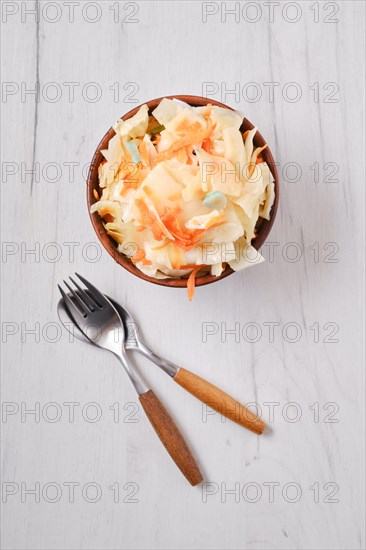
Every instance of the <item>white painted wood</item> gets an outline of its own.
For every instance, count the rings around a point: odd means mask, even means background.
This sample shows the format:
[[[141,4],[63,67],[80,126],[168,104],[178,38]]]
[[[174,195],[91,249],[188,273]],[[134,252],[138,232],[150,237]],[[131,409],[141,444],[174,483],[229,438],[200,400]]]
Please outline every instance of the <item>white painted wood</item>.
[[[2,10],[19,9],[3,23],[3,81],[31,89],[39,77],[44,96],[36,106],[33,96],[10,95],[3,103],[3,163],[15,162],[19,172],[2,180],[3,280],[3,346],[2,397],[7,413],[2,419],[3,491],[19,490],[3,503],[2,547],[8,549],[201,549],[351,549],[363,547],[363,445],[362,364],[364,179],[362,105],[364,97],[363,29],[364,3],[360,1],[282,3],[275,7],[273,23],[264,2],[240,2],[240,21],[232,15],[221,21],[225,3],[177,2],[120,2],[119,24],[113,22],[112,2],[100,2],[101,18],[94,24],[82,19],[82,5],[75,7],[74,22],[70,24],[66,2],[40,4],[43,11],[38,23],[23,11],[34,2],[2,2]],[[197,291],[193,304],[188,302],[184,291],[149,285],[132,277],[102,252],[99,262],[87,260],[96,239],[88,218],[81,167],[89,162],[99,139],[115,119],[135,105],[125,100],[136,82],[138,102],[173,93],[201,94],[205,81],[230,90],[239,82],[240,99],[216,93],[213,97],[240,109],[265,135],[280,165],[282,199],[276,222],[269,239],[275,254],[271,262],[269,246],[263,248],[267,263]],[[201,404],[143,360],[135,359],[185,433],[211,486],[191,489],[163,449],[140,410],[131,418],[137,398],[112,357],[77,342],[71,343],[65,332],[55,344],[51,323],[56,323],[57,283],[76,269],[123,303],[137,316],[147,341],[162,355],[204,376],[244,402],[258,402],[265,420],[270,421],[269,402],[276,403],[270,432],[260,438],[217,416],[206,416]],[[21,162],[29,170],[36,161],[43,172],[51,162],[60,164],[63,175],[52,184],[52,169],[39,177],[21,176]],[[91,504],[82,497],[81,488],[92,481],[103,490],[99,501]],[[88,82],[96,82],[103,93],[95,104],[83,99],[81,91]],[[32,496],[21,497],[21,482],[28,488],[40,483],[40,503],[35,504]],[[29,409],[40,403],[39,423],[29,414],[22,423],[21,403]],[[93,415],[92,401],[99,405],[103,418],[92,424],[81,413]],[[63,489],[58,502],[50,504],[55,488],[42,495],[51,481]],[[52,82],[56,82],[63,95],[55,104],[49,101]],[[247,323],[257,323],[262,335],[255,344]],[[288,163],[297,163],[303,173],[296,182],[284,181],[295,176]],[[224,339],[223,327],[233,329],[237,323],[241,332],[237,343],[232,333]],[[49,418],[57,411],[44,405],[57,402],[62,418],[53,424]],[[126,483],[138,484],[137,503],[123,502],[135,487]],[[67,482],[76,482],[75,502],[69,503]],[[66,83],[76,82],[74,103],[68,100]],[[66,402],[76,402],[74,423],[69,421]],[[117,104],[109,87],[118,81],[121,97]],[[120,421],[115,424],[110,406],[120,403]],[[120,501],[115,504],[110,486],[120,483]],[[282,254],[297,252],[302,256],[297,262],[285,261]],[[70,181],[66,163],[77,162],[74,181]],[[203,342],[205,322],[218,331]],[[40,255],[22,257],[22,251],[40,246]],[[57,243],[61,256],[58,262],[51,262],[55,249],[48,243]],[[263,93],[256,103],[244,98],[256,91]],[[289,503],[295,489],[301,487],[298,503]],[[219,11],[202,22],[202,10]],[[298,102],[289,101],[296,90],[291,81],[302,94]],[[23,332],[39,326],[39,338]],[[269,101],[269,82],[274,83],[274,102]],[[339,486],[334,503],[324,501]],[[77,243],[73,259],[66,243]],[[273,340],[269,336],[269,323],[276,323]],[[269,498],[269,482],[275,483],[273,499]],[[239,488],[240,494],[225,494],[225,489]],[[319,182],[314,181],[315,166],[320,166]],[[290,343],[297,325],[299,341]],[[120,22],[127,17],[139,19],[137,23]],[[92,5],[84,14],[95,17]],[[325,22],[325,18],[338,18],[339,23]],[[339,169],[330,183],[333,166]],[[298,412],[299,422],[288,421]]]

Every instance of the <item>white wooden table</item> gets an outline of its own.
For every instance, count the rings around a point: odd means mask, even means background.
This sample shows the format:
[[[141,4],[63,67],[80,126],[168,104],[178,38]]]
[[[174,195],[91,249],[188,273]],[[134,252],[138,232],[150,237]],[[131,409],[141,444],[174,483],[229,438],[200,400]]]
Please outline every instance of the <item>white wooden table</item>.
[[[363,1],[265,3],[261,2],[41,2],[39,21],[29,12],[34,2],[2,2],[3,125],[2,174],[3,365],[2,369],[3,517],[2,542],[4,549],[346,549],[363,548],[363,326],[363,257],[364,187],[362,103],[364,98],[363,25],[365,6]],[[281,189],[280,209],[268,244],[261,250],[268,262],[218,283],[199,289],[191,304],[183,291],[150,285],[126,273],[100,248],[90,223],[85,201],[85,169],[99,140],[115,119],[146,99],[178,93],[206,95],[242,110],[267,139],[279,165]],[[77,270],[131,309],[141,323],[144,337],[159,353],[211,380],[245,403],[256,403],[271,430],[260,438],[215,415],[144,360],[135,361],[178,422],[200,462],[207,484],[192,489],[167,455],[138,406],[132,387],[111,356],[70,339],[56,319],[57,282]],[[30,92],[40,82],[39,102]]]

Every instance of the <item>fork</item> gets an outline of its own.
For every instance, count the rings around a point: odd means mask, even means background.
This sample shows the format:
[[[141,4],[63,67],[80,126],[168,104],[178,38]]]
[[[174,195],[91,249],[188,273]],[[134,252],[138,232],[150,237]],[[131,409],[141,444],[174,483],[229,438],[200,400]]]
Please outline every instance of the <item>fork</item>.
[[[124,345],[124,327],[120,315],[110,301],[93,285],[80,275],[76,273],[76,275],[89,291],[88,293],[70,276],[70,280],[73,286],[64,280],[64,284],[71,294],[66,293],[59,284],[58,288],[75,324],[90,341],[98,346],[111,352],[117,357],[127,373],[139,397],[140,402],[148,418],[161,441],[176,464],[188,481],[194,486],[202,482],[203,478],[198,466],[183,436],[171,416],[157,397],[129,362]]]

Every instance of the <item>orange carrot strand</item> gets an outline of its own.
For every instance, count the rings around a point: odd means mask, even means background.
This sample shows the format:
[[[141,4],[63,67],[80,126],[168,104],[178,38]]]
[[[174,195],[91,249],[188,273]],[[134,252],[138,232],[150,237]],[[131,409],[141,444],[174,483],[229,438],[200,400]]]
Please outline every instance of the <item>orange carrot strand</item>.
[[[193,269],[193,270],[189,276],[187,283],[188,297],[189,301],[192,301],[194,295],[195,289],[195,281],[196,275],[200,268],[200,266],[196,267],[198,268]]]

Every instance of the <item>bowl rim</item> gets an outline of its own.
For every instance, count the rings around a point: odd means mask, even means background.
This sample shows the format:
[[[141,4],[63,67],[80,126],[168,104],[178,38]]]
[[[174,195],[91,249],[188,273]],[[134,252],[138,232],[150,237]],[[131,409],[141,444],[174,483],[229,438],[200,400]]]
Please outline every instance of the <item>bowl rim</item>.
[[[106,149],[109,141],[115,134],[112,126],[105,134],[99,143],[94,153],[88,172],[86,183],[88,213],[95,232],[104,248],[115,261],[132,274],[145,281],[162,286],[177,288],[187,288],[187,278],[181,278],[157,279],[149,276],[140,271],[131,261],[128,257],[118,251],[116,243],[106,232],[101,218],[97,212],[91,214],[90,207],[97,201],[94,195],[94,190],[99,191],[98,167],[103,159],[101,150]],[[279,200],[279,182],[278,173],[275,161],[269,147],[267,147],[262,154],[274,178],[275,198],[271,210],[270,220],[263,219],[256,237],[252,245],[258,251],[266,240],[272,228],[277,212]],[[194,107],[210,104],[235,111],[232,107],[218,101],[200,96],[179,94],[160,97],[141,103],[119,118],[125,121],[135,115],[142,105],[147,105],[149,109],[149,116],[163,98],[180,100]],[[220,281],[235,272],[227,265],[220,276],[208,274],[196,277],[195,282],[196,287],[205,285]],[[263,146],[266,142],[257,130],[253,141],[257,147]],[[245,116],[239,131],[251,130],[254,126]]]

